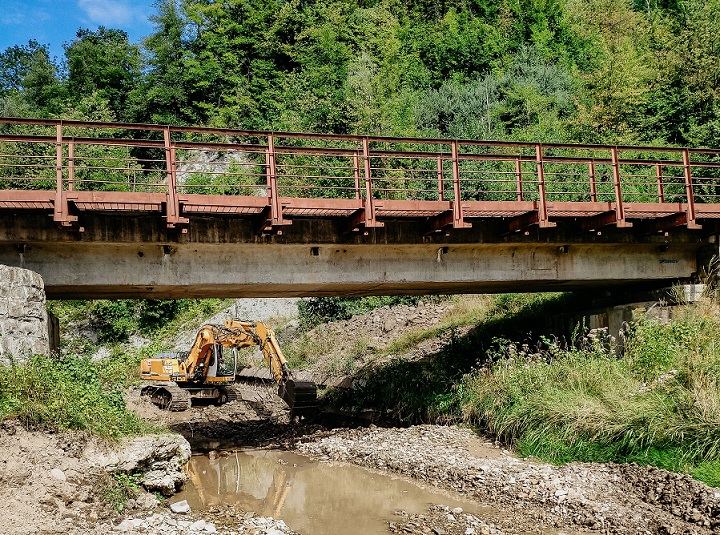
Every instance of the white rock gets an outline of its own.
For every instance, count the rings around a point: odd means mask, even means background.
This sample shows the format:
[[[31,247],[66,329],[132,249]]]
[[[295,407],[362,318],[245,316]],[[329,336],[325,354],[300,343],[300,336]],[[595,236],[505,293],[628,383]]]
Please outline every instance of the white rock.
[[[215,533],[218,531],[213,523],[207,523],[204,528],[207,533]]]
[[[122,521],[119,525],[115,527],[115,530],[122,532],[127,532],[133,529],[133,524],[132,520],[128,519]]]
[[[461,507],[457,507],[453,509],[452,508],[452,513],[456,515],[462,514],[463,513],[463,509]]]
[[[181,501],[170,504],[170,510],[175,513],[184,514],[190,512],[191,508],[186,500]]]
[[[53,468],[51,471],[50,475],[55,479],[63,482],[67,481],[67,478],[65,474],[61,469],[57,468]]]
[[[198,531],[203,530],[206,528],[206,521],[202,519],[201,519],[189,525],[189,529]]]

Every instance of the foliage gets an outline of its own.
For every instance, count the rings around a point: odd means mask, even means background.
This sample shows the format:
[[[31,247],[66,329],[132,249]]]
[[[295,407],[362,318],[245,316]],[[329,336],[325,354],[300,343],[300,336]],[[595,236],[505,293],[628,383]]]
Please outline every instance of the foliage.
[[[690,473],[712,484],[717,484],[720,465],[720,413],[717,402],[720,392],[717,379],[720,368],[720,353],[714,334],[720,325],[717,318],[691,313],[669,326],[646,321],[637,324],[628,339],[625,358],[620,358],[596,337],[586,337],[578,347],[564,347],[549,340],[535,349],[505,340],[496,340],[491,361],[465,380],[458,396],[464,418],[517,447],[520,453],[559,463],[574,461],[637,462]]]
[[[103,474],[99,479],[96,484],[99,496],[117,512],[122,512],[126,505],[127,501],[138,496],[141,490],[139,476],[120,473],[114,474]]]
[[[130,300],[58,301],[49,302],[49,310],[60,319],[61,325],[76,324],[86,322],[98,332],[99,341],[110,344],[117,352],[112,360],[119,368],[115,376],[124,376],[125,372],[122,362],[133,366],[137,363],[138,355],[131,356],[126,353],[126,349],[112,345],[127,341],[131,335],[152,335],[154,339],[151,345],[141,350],[142,354],[148,356],[165,349],[166,338],[181,329],[196,329],[201,321],[229,305],[232,300],[222,299],[180,299],[178,300]],[[86,354],[85,348],[76,345],[64,348],[65,352]]]
[[[416,136],[421,135],[542,141],[716,145],[720,128],[716,56],[720,23],[720,0],[675,0],[664,2],[593,0],[546,0],[447,2],[380,0],[370,2],[277,0],[159,0],[150,18],[155,30],[140,44],[130,43],[122,30],[101,27],[95,31],[79,29],[75,39],[66,44],[63,59],[50,58],[47,47],[34,40],[8,48],[0,54],[0,115],[114,119],[169,124],[197,124],[241,128]]]
[[[103,360],[95,362],[88,358],[70,357],[55,359],[35,355],[26,363],[13,362],[3,367],[0,376],[0,418],[16,418],[28,426],[36,426],[59,430],[76,429],[88,431],[101,436],[114,438],[151,431],[151,427],[126,408],[121,389],[113,382],[108,382],[104,372],[107,362]]]
[[[353,316],[365,313],[377,308],[402,304],[413,306],[417,304],[421,299],[428,300],[428,296],[373,296],[371,297],[332,297],[310,298],[303,300],[298,303],[299,320],[302,328],[310,329],[322,323],[349,319]],[[442,299],[441,296],[434,299]]]

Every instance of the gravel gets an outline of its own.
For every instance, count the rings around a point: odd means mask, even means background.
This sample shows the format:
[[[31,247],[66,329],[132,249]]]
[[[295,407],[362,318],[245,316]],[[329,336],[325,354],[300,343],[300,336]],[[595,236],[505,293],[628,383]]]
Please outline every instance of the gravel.
[[[299,452],[323,461],[343,461],[386,472],[404,475],[413,479],[469,495],[484,504],[493,504],[500,513],[488,518],[506,533],[519,533],[547,528],[582,528],[617,534],[653,533],[708,533],[720,531],[720,492],[687,476],[662,470],[634,465],[574,463],[560,467],[519,459],[500,447],[479,438],[469,429],[431,425],[423,425],[406,428],[365,428],[338,430],[332,435],[295,443]]]
[[[425,514],[410,514],[404,511],[398,511],[394,513],[402,519],[398,521],[389,523],[389,532],[396,533],[427,535],[504,535],[501,530],[474,515],[466,513],[460,508],[453,508],[443,505],[436,505],[429,508]]]
[[[107,526],[111,532],[120,533],[134,533],[148,535],[205,535],[209,534],[228,535],[296,535],[282,520],[276,520],[272,518],[257,516],[253,513],[245,512],[229,507],[216,507],[202,515],[213,518],[212,522],[200,517],[185,514],[163,513],[154,513],[150,515],[128,517],[117,525]]]

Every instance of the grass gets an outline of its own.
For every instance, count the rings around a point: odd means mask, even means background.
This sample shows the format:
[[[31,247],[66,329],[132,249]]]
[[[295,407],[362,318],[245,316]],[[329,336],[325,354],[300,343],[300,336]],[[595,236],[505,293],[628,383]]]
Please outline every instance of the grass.
[[[364,367],[356,373],[355,389],[351,392],[327,392],[339,404],[357,409],[374,408],[387,415],[390,421],[406,424],[419,422],[457,420],[460,416],[458,396],[463,376],[471,371],[486,348],[497,335],[519,336],[531,329],[539,328],[552,312],[567,309],[570,299],[564,294],[508,295],[461,298],[457,301],[453,312],[444,318],[439,325],[427,330],[417,330],[392,343],[384,350],[385,354],[401,354],[401,349],[417,341],[444,334],[450,334],[448,342],[437,352],[422,359],[409,361],[401,357],[379,358],[380,362]],[[450,407],[459,409],[453,412]]]
[[[466,421],[516,447],[520,454],[558,463],[575,461],[636,462],[689,473],[713,486],[720,486],[720,346],[715,336],[720,329],[720,318],[700,308],[689,307],[683,317],[668,326],[645,320],[637,324],[629,337],[626,355],[622,359],[597,340],[585,338],[578,347],[564,348],[549,341],[534,350],[506,341],[498,341],[491,362],[465,379],[452,409],[460,407]]]
[[[45,428],[55,430],[83,430],[105,438],[117,438],[157,431],[156,427],[140,419],[133,413],[127,410],[120,385],[115,381],[117,372],[110,370],[105,359],[95,362],[87,358],[61,358],[57,359],[35,356],[25,363],[14,363],[0,367],[0,418],[16,418],[28,427]]]

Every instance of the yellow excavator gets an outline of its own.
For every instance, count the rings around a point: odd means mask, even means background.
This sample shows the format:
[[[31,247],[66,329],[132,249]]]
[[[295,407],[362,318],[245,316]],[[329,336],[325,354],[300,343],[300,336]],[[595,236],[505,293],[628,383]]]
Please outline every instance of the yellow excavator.
[[[185,353],[166,353],[141,361],[140,378],[153,382],[141,389],[141,395],[148,398],[159,407],[174,411],[188,410],[192,399],[206,399],[221,404],[242,398],[241,390],[235,385],[238,380],[237,349],[256,346],[260,349],[278,386],[278,395],[289,405],[291,418],[312,416],[317,408],[317,387],[314,382],[294,379],[271,328],[261,322],[250,322],[235,320],[226,320],[224,325],[207,324],[201,327],[189,352]],[[231,359],[224,349],[232,349]]]

